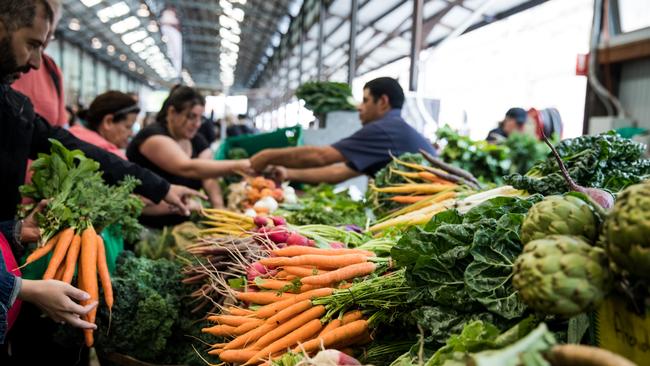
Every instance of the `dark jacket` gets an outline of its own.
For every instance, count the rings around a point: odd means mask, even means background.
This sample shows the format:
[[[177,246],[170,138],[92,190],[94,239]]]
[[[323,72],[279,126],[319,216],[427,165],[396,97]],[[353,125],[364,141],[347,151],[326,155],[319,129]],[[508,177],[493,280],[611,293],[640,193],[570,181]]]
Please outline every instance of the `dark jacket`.
[[[143,182],[135,191],[157,203],[167,194],[170,186],[168,182],[151,172],[90,144],[84,142],[76,138],[64,129],[50,126],[45,120],[35,113],[32,105],[28,98],[12,89],[9,85],[0,84],[0,193],[0,230],[8,241],[12,242],[16,211],[21,199],[18,187],[24,183],[28,158],[36,159],[38,153],[49,153],[50,147],[49,139],[56,139],[69,149],[80,149],[89,157],[100,163],[104,179],[110,184],[116,183],[129,174]],[[6,321],[6,310],[10,304],[0,303],[0,330]],[[5,276],[14,276],[0,269],[0,283],[5,284],[15,282]],[[0,344],[3,340],[4,334],[0,333]],[[3,293],[9,289],[2,286]],[[7,297],[2,295],[0,301]],[[14,241],[13,245],[20,245]]]

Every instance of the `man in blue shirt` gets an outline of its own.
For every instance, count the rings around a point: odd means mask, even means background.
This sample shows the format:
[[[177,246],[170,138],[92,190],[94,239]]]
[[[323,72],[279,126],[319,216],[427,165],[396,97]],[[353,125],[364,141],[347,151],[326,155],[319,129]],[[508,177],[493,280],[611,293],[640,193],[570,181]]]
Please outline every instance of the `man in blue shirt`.
[[[398,156],[404,153],[417,153],[421,149],[435,155],[432,145],[419,133],[401,118],[401,109],[405,99],[403,90],[395,79],[384,77],[369,81],[364,87],[363,102],[358,106],[359,116],[363,127],[352,135],[329,146],[306,146],[278,149],[266,149],[250,158],[252,168],[259,172],[263,171],[269,166],[275,166],[280,179],[309,183],[337,183],[364,174],[372,176],[391,161],[391,155]]]

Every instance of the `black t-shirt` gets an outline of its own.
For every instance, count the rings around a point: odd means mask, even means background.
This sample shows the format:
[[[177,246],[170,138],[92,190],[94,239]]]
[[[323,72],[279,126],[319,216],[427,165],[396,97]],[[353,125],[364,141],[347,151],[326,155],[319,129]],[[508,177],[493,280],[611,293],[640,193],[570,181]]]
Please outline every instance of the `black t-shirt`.
[[[126,153],[127,157],[130,161],[148,169],[164,178],[169,182],[173,184],[182,185],[197,190],[202,189],[202,181],[200,180],[183,177],[162,169],[151,161],[140,152],[140,147],[148,138],[158,135],[171,136],[166,126],[159,123],[153,123],[140,131],[133,139],[127,148]],[[162,216],[141,216],[140,220],[144,225],[152,227],[158,227],[176,225],[187,220],[186,216],[178,215],[166,215]],[[203,136],[197,133],[191,141],[192,149],[192,153],[191,158],[197,158],[199,154],[209,147],[209,145]]]
[[[507,134],[505,132],[501,127],[497,127],[489,132],[486,141],[491,142],[496,142],[504,140],[507,138]]]
[[[352,135],[331,145],[347,159],[349,167],[354,170],[371,176],[384,167],[392,160],[391,155],[396,156],[406,153],[417,153],[421,148],[435,156],[436,152],[431,144],[418,132],[401,118],[401,109],[392,109],[382,118],[366,125]]]

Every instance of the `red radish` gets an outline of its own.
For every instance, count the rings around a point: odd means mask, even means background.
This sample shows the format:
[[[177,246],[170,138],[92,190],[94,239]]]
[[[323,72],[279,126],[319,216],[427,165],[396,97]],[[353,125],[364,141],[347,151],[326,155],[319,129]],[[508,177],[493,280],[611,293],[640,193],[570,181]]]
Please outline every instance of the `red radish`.
[[[292,245],[305,246],[310,246],[309,239],[297,233],[293,232],[291,233],[290,233],[286,241],[287,245],[292,246]]]
[[[540,129],[541,134],[544,141],[550,148],[557,162],[561,172],[568,185],[570,190],[582,193],[589,197],[600,206],[606,209],[610,209],[614,204],[614,198],[612,194],[604,190],[596,188],[589,188],[578,185],[570,176],[563,162],[561,157],[555,148],[548,139],[541,128]]]
[[[341,249],[345,248],[345,245],[343,243],[339,242],[330,242],[329,244],[331,248],[336,249]]]
[[[309,242],[308,246],[312,247],[316,247],[316,241],[311,239],[309,239]]]
[[[362,365],[359,361],[352,357],[344,353],[334,349],[328,349],[321,351],[314,357],[309,360],[309,365],[332,365],[343,366]]]
[[[270,229],[267,233],[267,234],[270,240],[277,244],[284,243],[288,243],[288,240],[291,234],[290,233],[286,228],[282,227],[277,227]]]
[[[275,226],[283,226],[287,224],[286,220],[283,217],[279,216],[275,216],[271,217],[271,219],[273,222]]]
[[[247,278],[249,282],[253,282],[254,281],[256,277],[265,275],[270,271],[267,267],[263,265],[259,262],[254,262],[247,268],[246,272]]]
[[[267,217],[258,215],[259,216],[255,216],[253,220],[254,223],[258,228],[270,226],[270,225],[273,221]]]

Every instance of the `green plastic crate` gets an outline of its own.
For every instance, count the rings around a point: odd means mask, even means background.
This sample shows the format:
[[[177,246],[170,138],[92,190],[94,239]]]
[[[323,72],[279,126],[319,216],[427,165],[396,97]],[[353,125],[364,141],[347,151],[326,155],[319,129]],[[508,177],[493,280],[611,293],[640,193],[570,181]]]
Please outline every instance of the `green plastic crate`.
[[[215,154],[215,160],[227,160],[228,151],[233,148],[244,148],[250,157],[262,150],[269,148],[278,148],[298,146],[303,145],[302,126],[293,126],[295,127],[281,128],[272,132],[253,135],[244,135],[227,138],[221,143]]]

